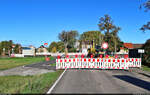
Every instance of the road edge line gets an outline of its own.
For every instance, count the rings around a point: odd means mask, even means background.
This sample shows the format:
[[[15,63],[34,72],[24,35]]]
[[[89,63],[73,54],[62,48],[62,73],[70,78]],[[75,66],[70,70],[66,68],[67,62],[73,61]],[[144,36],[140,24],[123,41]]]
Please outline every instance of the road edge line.
[[[55,82],[52,86],[48,91],[47,94],[50,94],[54,88],[60,80],[66,71],[67,69],[64,70],[64,71]]]

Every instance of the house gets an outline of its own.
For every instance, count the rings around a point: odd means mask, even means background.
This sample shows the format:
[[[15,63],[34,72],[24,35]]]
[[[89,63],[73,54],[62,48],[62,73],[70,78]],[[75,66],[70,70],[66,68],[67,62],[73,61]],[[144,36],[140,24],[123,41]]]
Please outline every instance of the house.
[[[124,42],[123,47],[120,47],[120,51],[116,53],[119,54],[129,54],[130,56],[131,51],[136,51],[141,48],[142,48],[144,44],[139,44],[129,43],[125,43]],[[136,53],[136,55],[137,55],[137,54]]]
[[[84,52],[85,53],[88,49],[92,47],[92,45],[87,41],[82,42],[78,41],[76,41],[74,47],[75,49],[76,47],[77,51]]]
[[[128,49],[137,49],[142,48],[144,44],[138,44],[128,43],[124,43],[124,47]]]
[[[133,48],[135,49],[139,49],[143,47],[144,44],[133,44]]]
[[[133,49],[133,44],[131,43],[125,43],[124,42],[123,47],[129,49]]]
[[[82,42],[82,47],[80,48],[85,49],[85,48],[88,49],[92,47],[92,43],[91,45],[89,41],[84,41],[86,42]]]
[[[43,45],[41,46],[37,49],[37,53],[48,53],[48,51]]]
[[[74,47],[74,49],[75,47],[78,52],[80,49],[80,42],[78,41],[76,41]]]
[[[34,46],[30,46],[28,47],[22,47],[22,54],[25,56],[35,56],[36,48]]]

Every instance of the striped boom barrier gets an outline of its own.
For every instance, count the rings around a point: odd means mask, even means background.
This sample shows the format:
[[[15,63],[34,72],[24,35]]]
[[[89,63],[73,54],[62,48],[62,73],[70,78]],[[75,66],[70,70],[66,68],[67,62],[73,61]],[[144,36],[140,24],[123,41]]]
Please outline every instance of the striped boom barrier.
[[[128,58],[129,62],[129,67],[136,67],[141,68],[141,58]]]
[[[130,66],[131,67],[141,67],[141,59],[136,59],[138,58],[133,59],[132,57],[132,59],[128,58],[124,59],[125,58],[117,59],[101,58],[59,58],[61,59],[56,59],[56,69],[74,68],[90,68],[105,69],[124,69],[128,70]]]

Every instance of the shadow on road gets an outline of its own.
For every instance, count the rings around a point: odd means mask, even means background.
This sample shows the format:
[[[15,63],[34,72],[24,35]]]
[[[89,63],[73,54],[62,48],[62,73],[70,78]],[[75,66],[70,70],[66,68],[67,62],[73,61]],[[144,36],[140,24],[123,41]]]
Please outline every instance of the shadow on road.
[[[145,81],[137,78],[125,75],[115,75],[113,76],[121,80],[125,81],[134,85],[140,87],[149,91],[150,91],[150,82]]]
[[[137,73],[143,75],[150,78],[150,75],[148,75],[144,73]]]

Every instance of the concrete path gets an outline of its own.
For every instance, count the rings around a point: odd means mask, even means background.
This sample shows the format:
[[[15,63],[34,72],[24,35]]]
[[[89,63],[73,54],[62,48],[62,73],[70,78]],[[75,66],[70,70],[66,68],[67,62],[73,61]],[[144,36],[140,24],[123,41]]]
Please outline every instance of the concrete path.
[[[76,93],[74,94],[84,93],[88,94],[93,93],[150,93],[150,78],[137,73],[125,71],[111,70],[67,70],[63,77],[62,78],[54,88],[52,91],[52,93]]]

